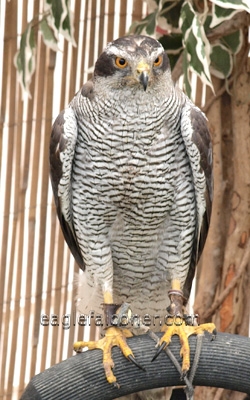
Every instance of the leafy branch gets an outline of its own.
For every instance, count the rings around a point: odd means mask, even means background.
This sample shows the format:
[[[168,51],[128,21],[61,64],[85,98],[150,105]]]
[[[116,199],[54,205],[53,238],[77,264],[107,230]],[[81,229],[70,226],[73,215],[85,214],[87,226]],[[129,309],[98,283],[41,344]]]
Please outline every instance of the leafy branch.
[[[44,43],[50,48],[55,51],[59,50],[58,44],[59,40],[59,35],[63,36],[75,46],[76,44],[74,38],[74,28],[72,14],[70,10],[70,0],[44,0],[44,12],[36,16],[28,23],[27,27],[21,36],[19,49],[14,58],[14,62],[18,72],[18,79],[21,85],[23,93],[28,93],[30,96],[29,88],[36,65],[36,49],[35,30],[38,26],[38,30],[42,35]]]
[[[169,57],[175,80],[184,72],[184,87],[190,98],[192,93],[191,78],[191,71],[199,76],[202,82],[209,86],[213,89],[211,74],[221,79],[228,79],[232,73],[235,55],[240,51],[244,43],[243,36],[243,29],[246,25],[246,12],[250,13],[250,5],[248,0],[206,0],[202,1],[192,0],[154,0],[154,5],[152,10],[152,1],[147,0],[150,8],[149,13],[142,21],[134,21],[130,31],[135,33],[153,35],[160,41],[167,52]]]
[[[229,79],[233,69],[235,55],[240,51],[243,45],[243,30],[246,25],[246,12],[250,13],[250,7],[249,0],[167,0],[147,0],[149,5],[149,14],[141,21],[137,21],[132,24],[130,31],[139,34],[154,35],[162,44],[168,53],[175,80],[184,72],[184,84],[187,94],[191,97],[192,92],[191,77],[191,72],[197,74],[204,83],[213,89],[211,75],[224,79]],[[70,0],[44,0],[44,11],[29,22],[26,29],[21,36],[20,47],[14,60],[18,73],[18,77],[24,93],[29,93],[29,88],[35,68],[36,58],[36,28],[41,33],[45,44],[55,51],[59,50],[58,44],[60,34],[75,46],[73,18],[70,9]]]

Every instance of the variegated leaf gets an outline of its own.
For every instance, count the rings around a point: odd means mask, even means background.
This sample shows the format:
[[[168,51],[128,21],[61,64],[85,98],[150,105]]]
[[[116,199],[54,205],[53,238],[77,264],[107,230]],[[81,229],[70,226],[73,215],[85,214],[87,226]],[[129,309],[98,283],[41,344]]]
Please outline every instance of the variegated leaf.
[[[156,14],[157,16],[156,12],[152,12],[154,13],[149,14],[147,18],[146,16],[147,22],[147,24],[145,28],[146,29],[146,33],[149,35],[153,35],[154,31],[155,31],[156,21]]]
[[[73,46],[77,46],[74,37],[74,32],[73,17],[70,8],[70,0],[56,0],[58,1],[50,0],[45,0],[44,11],[49,14],[47,18],[48,25],[54,30],[54,35],[58,40],[58,34],[62,34],[68,41],[72,43]]]
[[[243,34],[242,30],[240,30],[228,35],[221,38],[221,42],[227,47],[228,47],[233,54],[237,54],[240,50],[243,44]]]
[[[213,28],[227,20],[231,19],[234,15],[238,13],[241,10],[231,8],[225,9],[227,8],[223,8],[214,3],[212,5],[212,19],[210,24],[210,28]]]
[[[246,10],[249,14],[250,12],[250,4],[249,0],[209,0],[213,3],[222,8],[227,9],[232,9],[240,11]]]
[[[46,45],[50,48],[55,51],[57,51],[59,50],[58,46],[58,42],[54,34],[54,33],[53,29],[49,26],[47,21],[44,17],[40,23],[39,26],[39,28],[42,34],[45,45]]]
[[[30,98],[29,86],[30,86],[32,76],[35,70],[35,61],[36,47],[34,37],[34,33],[32,25],[28,24],[27,28],[21,36],[20,45],[19,51],[16,54],[14,58],[14,63],[17,69],[18,73],[18,79],[22,88],[22,92],[23,98],[27,92]]]
[[[232,71],[233,67],[233,59],[231,51],[225,46],[220,43],[217,43],[212,45],[212,49],[210,57],[211,61],[211,73],[215,76],[221,79],[223,79],[228,78]]]
[[[184,57],[185,67],[196,73],[205,84],[210,86],[213,90],[209,68],[210,66],[210,55],[211,47],[205,33],[203,19],[204,21],[204,15],[199,15],[195,11],[190,1],[185,1],[182,7],[180,19],[180,26],[183,33]],[[191,96],[191,86],[189,80],[189,72],[184,70],[184,84],[188,95]]]

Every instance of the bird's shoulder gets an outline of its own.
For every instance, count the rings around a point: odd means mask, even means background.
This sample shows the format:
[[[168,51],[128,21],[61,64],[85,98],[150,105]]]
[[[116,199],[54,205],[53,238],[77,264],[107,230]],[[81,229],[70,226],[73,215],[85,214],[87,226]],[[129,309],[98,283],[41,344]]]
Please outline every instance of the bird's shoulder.
[[[94,87],[93,80],[89,80],[84,84],[83,85],[79,92],[82,97],[90,101],[92,101],[94,97]]]
[[[204,247],[209,227],[212,207],[213,187],[212,158],[212,142],[206,117],[202,111],[183,93],[182,98],[183,100],[181,116],[181,132],[185,145],[186,150],[189,160],[192,173],[196,204],[197,213],[196,218],[197,221],[190,266],[187,278],[183,289],[186,297],[188,297],[191,289],[191,286],[197,263]]]
[[[208,121],[204,113],[186,96],[185,102],[183,106],[182,117],[182,134],[185,138],[187,144],[190,148],[194,146],[197,148],[199,156],[200,166],[199,164],[200,169],[204,174],[206,178],[208,189],[210,193],[210,197],[212,197],[212,187],[208,184],[211,182],[212,172],[212,142],[211,137],[208,126]]]
[[[58,161],[60,157],[60,153],[64,153],[66,149],[70,144],[74,145],[76,140],[77,132],[77,120],[79,112],[82,113],[83,111],[82,103],[88,101],[92,101],[94,97],[93,85],[93,81],[89,80],[81,88],[74,96],[67,107],[59,113],[53,124],[52,129],[50,144],[50,154],[52,154],[56,157],[56,161]]]
[[[71,106],[67,106],[56,118],[52,128],[50,143],[50,174],[53,192],[58,216],[65,239],[75,259],[80,267],[84,270],[84,264],[74,230],[72,219],[71,200],[71,174],[77,137],[77,122],[74,111]]]

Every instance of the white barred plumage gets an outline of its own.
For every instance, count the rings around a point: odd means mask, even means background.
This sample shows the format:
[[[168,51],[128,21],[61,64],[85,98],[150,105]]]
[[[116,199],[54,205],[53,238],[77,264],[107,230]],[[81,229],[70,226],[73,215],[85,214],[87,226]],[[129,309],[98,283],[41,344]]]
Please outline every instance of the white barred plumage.
[[[77,351],[86,346],[90,349],[97,348],[103,350],[103,365],[108,382],[115,383],[116,379],[112,371],[114,364],[111,353],[112,346],[118,345],[125,356],[139,366],[126,340],[132,333],[119,325],[114,327],[112,318],[129,303],[133,314],[138,315],[144,320],[145,315],[165,317],[169,312],[172,323],[164,326],[165,333],[160,340],[160,347],[154,359],[170,340],[172,335],[177,334],[182,338],[183,374],[187,372],[190,366],[189,348],[187,336],[205,331],[214,332],[214,323],[198,326],[186,326],[183,306],[189,295],[197,263],[206,239],[210,219],[212,195],[212,157],[211,142],[204,115],[172,82],[169,60],[160,43],[152,38],[140,35],[134,35],[118,39],[107,46],[96,62],[93,78],[82,87],[65,110],[58,116],[53,126],[50,147],[50,161],[51,179],[58,215],[63,233],[73,255],[85,274],[81,286],[84,292],[80,311],[85,313],[91,310],[99,313],[102,302],[105,311],[106,329],[104,338],[94,342],[76,342],[73,348]],[[159,325],[153,324],[149,328],[159,330]],[[175,317],[182,322],[175,325]]]
[[[188,298],[196,264],[206,239],[211,209],[212,185],[212,169],[211,143],[204,115],[172,82],[168,58],[159,42],[144,36],[128,36],[112,42],[97,60],[93,79],[85,84],[68,106],[58,117],[53,126],[50,151],[51,176],[58,214],[65,238],[80,267],[85,270],[89,287],[95,291],[95,302],[88,305],[92,310],[99,306],[103,292],[108,291],[112,293],[115,302],[127,301],[135,313],[164,313],[168,304],[167,294],[173,279],[179,279],[184,295]],[[127,61],[126,67],[116,65],[117,58]],[[148,67],[142,73],[138,66],[143,63]]]

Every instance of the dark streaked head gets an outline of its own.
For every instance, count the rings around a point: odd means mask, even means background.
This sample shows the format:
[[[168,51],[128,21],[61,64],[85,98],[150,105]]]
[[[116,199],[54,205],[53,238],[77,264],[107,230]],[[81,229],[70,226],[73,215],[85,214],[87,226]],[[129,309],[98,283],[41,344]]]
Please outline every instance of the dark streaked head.
[[[156,40],[150,37],[141,35],[132,35],[128,36],[122,37],[108,44],[108,45],[98,59],[95,65],[94,78],[101,77],[112,77],[112,87],[131,86],[141,87],[145,92],[149,86],[156,84],[165,72],[170,71],[169,60],[161,44]]]

